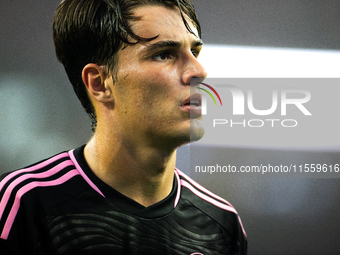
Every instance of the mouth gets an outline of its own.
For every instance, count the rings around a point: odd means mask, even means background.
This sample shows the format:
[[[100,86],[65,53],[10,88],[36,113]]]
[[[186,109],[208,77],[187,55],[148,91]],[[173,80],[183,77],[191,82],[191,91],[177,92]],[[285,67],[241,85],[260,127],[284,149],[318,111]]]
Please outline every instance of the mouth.
[[[192,95],[188,98],[183,101],[182,106],[201,106],[201,104],[202,98],[200,93],[196,93]]]
[[[189,112],[191,118],[196,118],[200,116],[201,116],[201,110],[202,98],[200,93],[195,93],[183,101],[180,108],[181,108],[181,110],[185,112]]]

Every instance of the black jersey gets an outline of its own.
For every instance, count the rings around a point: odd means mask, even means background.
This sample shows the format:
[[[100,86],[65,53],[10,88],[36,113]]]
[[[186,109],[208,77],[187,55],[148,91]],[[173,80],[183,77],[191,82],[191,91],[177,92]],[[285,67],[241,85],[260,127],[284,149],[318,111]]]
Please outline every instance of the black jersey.
[[[247,244],[245,233],[239,217],[236,211],[228,202],[208,191],[177,169],[173,172],[175,176],[172,192],[168,197],[156,204],[149,207],[145,207],[116,191],[96,177],[87,165],[83,155],[84,146],[75,150],[64,152],[26,168],[9,173],[3,176],[0,185],[0,254],[44,254],[48,255],[59,254],[68,254],[77,255],[84,254],[107,255],[134,254],[138,255],[169,254],[183,255],[202,254],[208,255],[217,254],[246,254]]]

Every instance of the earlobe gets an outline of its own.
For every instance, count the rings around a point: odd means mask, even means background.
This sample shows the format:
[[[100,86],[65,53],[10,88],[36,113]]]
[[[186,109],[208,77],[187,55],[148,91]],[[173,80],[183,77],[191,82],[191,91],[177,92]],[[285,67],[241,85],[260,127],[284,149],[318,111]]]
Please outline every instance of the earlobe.
[[[92,64],[87,64],[83,69],[82,74],[82,78],[85,85],[88,91],[89,96],[93,99],[100,102],[108,102],[113,99],[112,98],[112,92],[110,87],[106,81],[108,77],[107,72],[104,67],[96,65],[91,63]]]

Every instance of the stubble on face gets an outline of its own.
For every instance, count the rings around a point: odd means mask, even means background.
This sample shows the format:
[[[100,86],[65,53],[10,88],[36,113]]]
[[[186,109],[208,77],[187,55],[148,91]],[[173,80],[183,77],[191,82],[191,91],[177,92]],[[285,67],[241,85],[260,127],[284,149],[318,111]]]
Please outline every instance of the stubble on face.
[[[190,96],[190,78],[188,83],[189,71],[192,76],[204,76],[204,71],[200,70],[196,59],[202,46],[201,40],[186,29],[178,8],[169,8],[161,6],[146,6],[135,9],[135,15],[140,19],[132,24],[133,31],[139,36],[147,38],[159,36],[150,42],[140,42],[132,45],[128,45],[118,53],[118,66],[114,81],[116,104],[116,116],[120,125],[122,134],[143,143],[160,144],[168,143],[173,147],[177,147],[191,141],[200,139],[204,135],[204,130],[198,118],[192,119],[189,112],[184,112],[181,108],[183,101]]]

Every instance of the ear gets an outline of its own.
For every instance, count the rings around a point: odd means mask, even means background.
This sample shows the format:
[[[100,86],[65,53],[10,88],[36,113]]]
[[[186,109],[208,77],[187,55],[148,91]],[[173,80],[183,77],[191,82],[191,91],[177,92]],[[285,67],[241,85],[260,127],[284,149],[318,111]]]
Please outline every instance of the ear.
[[[113,100],[111,88],[109,84],[109,77],[105,68],[96,64],[91,63],[86,65],[83,69],[82,74],[82,79],[84,83],[87,88],[89,96],[93,99],[97,101],[105,103],[105,102],[109,102]]]

